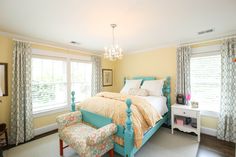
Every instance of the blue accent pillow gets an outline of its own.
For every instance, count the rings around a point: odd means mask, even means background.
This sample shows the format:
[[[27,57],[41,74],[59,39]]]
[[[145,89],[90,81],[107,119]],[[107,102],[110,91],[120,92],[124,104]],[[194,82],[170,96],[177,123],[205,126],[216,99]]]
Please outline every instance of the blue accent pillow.
[[[137,80],[138,79],[142,79],[141,85],[142,85],[144,81],[151,80],[156,80],[156,77],[149,76],[147,77],[141,76],[139,76],[131,78]]]

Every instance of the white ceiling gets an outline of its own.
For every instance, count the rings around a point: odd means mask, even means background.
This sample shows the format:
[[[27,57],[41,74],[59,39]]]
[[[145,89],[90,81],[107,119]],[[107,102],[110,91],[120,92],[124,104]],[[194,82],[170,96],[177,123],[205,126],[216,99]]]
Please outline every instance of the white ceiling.
[[[0,30],[28,37],[35,38],[47,41],[51,41],[62,44],[68,44],[73,40],[80,43],[79,48],[98,51],[103,51],[104,46],[110,45],[111,41],[111,31],[110,24],[115,22],[118,26],[116,32],[116,37],[120,46],[127,52],[141,51],[147,49],[152,49],[162,46],[184,42],[191,40],[207,38],[220,35],[231,32],[235,32],[236,28],[236,0],[0,0]],[[199,36],[197,32],[210,28],[214,28],[215,32]]]

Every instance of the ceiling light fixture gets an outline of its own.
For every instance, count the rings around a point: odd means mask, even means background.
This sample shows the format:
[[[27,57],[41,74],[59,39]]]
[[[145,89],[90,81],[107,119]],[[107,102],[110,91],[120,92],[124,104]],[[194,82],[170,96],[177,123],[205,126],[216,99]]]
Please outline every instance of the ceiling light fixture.
[[[112,30],[112,45],[109,47],[105,47],[104,50],[105,48],[104,58],[108,59],[113,61],[118,59],[122,59],[123,55],[122,53],[122,49],[118,46],[118,44],[115,45],[114,29],[118,26],[115,24],[111,24]]]

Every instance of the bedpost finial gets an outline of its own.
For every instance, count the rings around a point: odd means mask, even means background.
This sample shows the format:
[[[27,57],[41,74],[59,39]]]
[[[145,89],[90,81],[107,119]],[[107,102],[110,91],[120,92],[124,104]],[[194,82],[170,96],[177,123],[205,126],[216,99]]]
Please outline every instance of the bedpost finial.
[[[127,99],[126,102],[126,103],[128,107],[129,109],[131,105],[132,104],[131,99]]]

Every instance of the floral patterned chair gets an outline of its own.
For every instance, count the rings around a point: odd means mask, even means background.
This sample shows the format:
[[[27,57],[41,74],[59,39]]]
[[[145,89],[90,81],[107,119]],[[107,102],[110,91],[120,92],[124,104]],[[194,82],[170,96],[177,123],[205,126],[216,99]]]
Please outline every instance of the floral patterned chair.
[[[80,156],[81,157],[96,157],[101,156],[108,152],[110,157],[114,157],[114,148],[113,150],[114,145],[113,141],[112,136],[117,130],[116,125],[112,123],[105,126],[101,128],[97,129],[83,123],[82,122],[82,115],[80,111],[79,111],[68,113],[58,116],[56,119],[58,126],[59,130],[60,146],[60,156],[63,156],[63,149],[67,147],[63,147],[63,141],[75,150]]]

